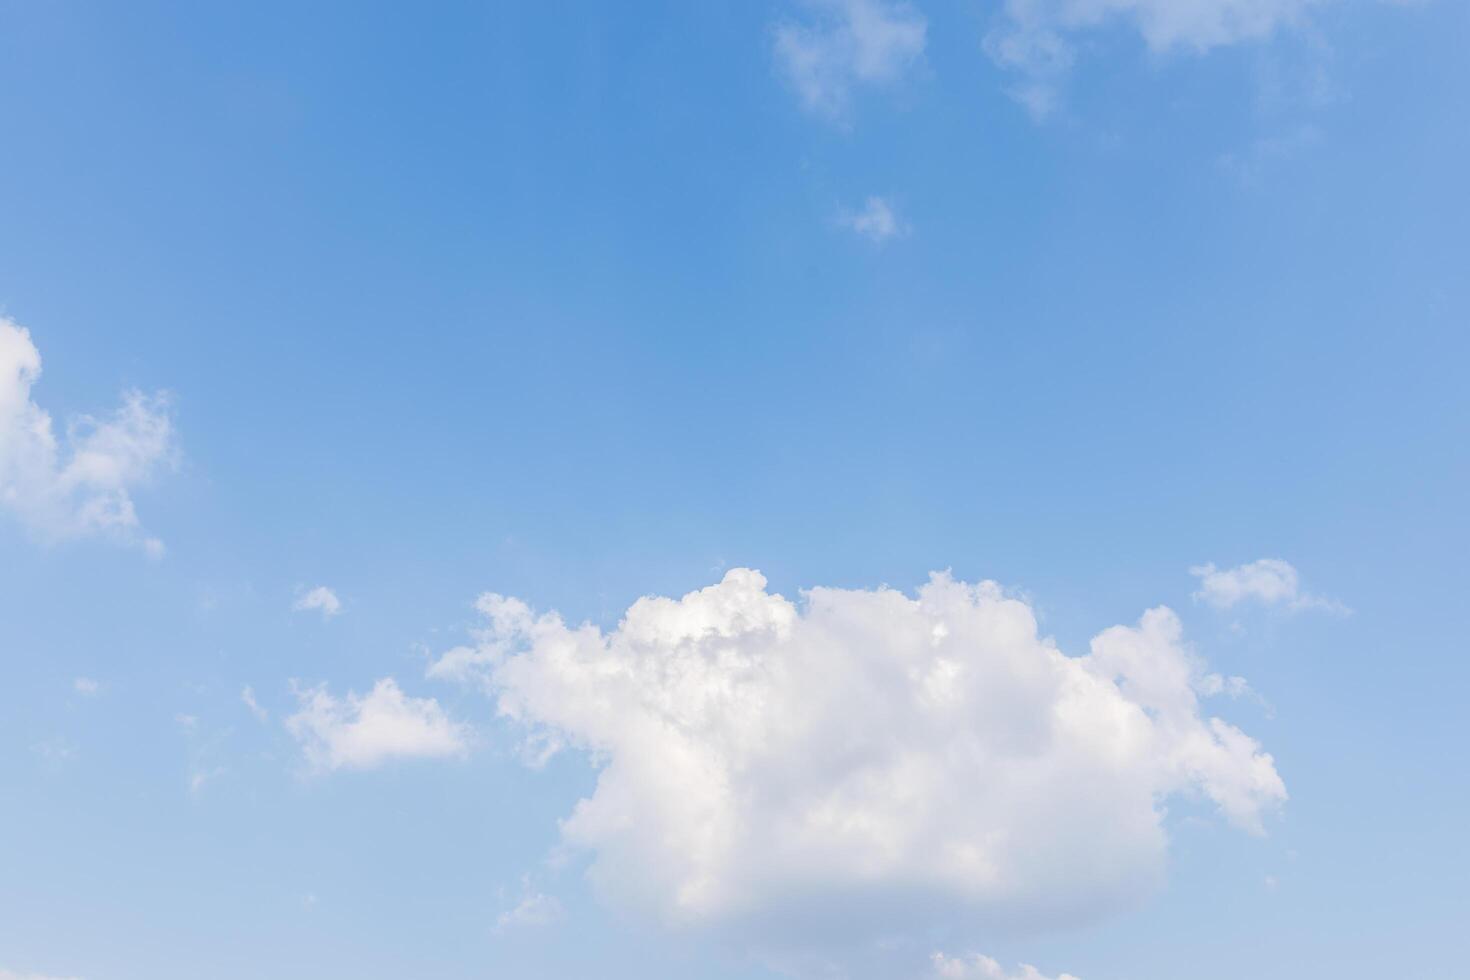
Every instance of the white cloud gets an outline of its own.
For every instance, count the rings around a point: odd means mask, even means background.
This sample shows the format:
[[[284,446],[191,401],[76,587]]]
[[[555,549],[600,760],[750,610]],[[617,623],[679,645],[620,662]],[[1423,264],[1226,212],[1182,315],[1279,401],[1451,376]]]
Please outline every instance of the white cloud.
[[[913,599],[895,590],[812,589],[800,606],[767,591],[760,573],[735,568],[717,585],[678,598],[641,598],[609,634],[491,593],[478,602],[488,622],[473,645],[449,651],[430,672],[484,686],[504,715],[546,745],[567,744],[585,752],[599,770],[596,787],[560,825],[566,843],[591,855],[590,877],[606,899],[672,923],[731,927],[768,943],[799,942],[821,924],[849,940],[869,932],[1024,921],[1053,925],[1096,917],[1145,895],[1159,883],[1166,855],[1164,801],[1181,794],[1210,802],[1233,823],[1251,832],[1287,795],[1270,756],[1241,730],[1201,713],[1198,690],[1208,675],[1182,642],[1179,620],[1165,607],[1147,611],[1136,626],[1114,626],[1095,637],[1087,656],[1069,657],[1038,633],[1032,608],[989,582],[971,586],[936,573]]]
[[[888,240],[906,233],[908,229],[901,221],[892,206],[885,198],[878,196],[869,196],[861,210],[843,214],[840,219],[843,226],[876,244],[882,244]]]
[[[86,697],[91,697],[97,695],[101,689],[101,684],[92,678],[84,677],[78,677],[74,679],[73,687],[76,693]]]
[[[878,0],[806,0],[810,16],[806,23],[785,22],[775,29],[775,51],[778,65],[806,110],[840,122],[849,115],[852,89],[857,85],[872,86],[893,83],[922,60],[928,27],[924,17],[909,4]]]
[[[251,686],[247,685],[243,689],[241,693],[241,700],[255,717],[259,721],[263,722],[267,720],[269,712],[258,703]]]
[[[1288,562],[1278,559],[1261,559],[1228,569],[1221,569],[1210,563],[1192,567],[1189,572],[1200,579],[1200,588],[1192,596],[1197,600],[1202,600],[1219,609],[1228,609],[1244,602],[1254,601],[1266,605],[1280,605],[1290,609],[1315,609],[1344,613],[1350,611],[1342,603],[1326,597],[1307,594],[1301,590],[1297,570]]]
[[[301,594],[293,604],[293,610],[300,612],[311,611],[319,611],[324,619],[329,619],[341,612],[341,602],[332,589],[325,586],[318,586]]]
[[[78,980],[78,977],[66,978],[58,977],[36,973],[20,972],[0,968],[0,980]]]
[[[461,756],[467,750],[468,730],[449,718],[435,699],[407,697],[392,678],[380,679],[369,694],[362,696],[349,692],[342,700],[330,694],[324,685],[296,691],[302,709],[285,720],[286,729],[300,742],[308,765],[314,770],[367,769],[396,758]]]
[[[998,65],[1018,71],[1024,80],[1012,92],[1035,116],[1044,117],[1054,108],[1060,84],[1075,60],[1078,34],[1119,24],[1137,31],[1152,52],[1186,51],[1201,52],[1226,45],[1267,38],[1280,29],[1301,23],[1310,9],[1322,0],[1006,0],[1000,21],[985,39],[985,50]]]
[[[67,427],[64,440],[57,440],[50,415],[31,400],[31,390],[41,374],[41,358],[26,328],[0,316],[0,507],[11,511],[32,531],[50,540],[102,534],[143,547],[150,555],[162,554],[162,544],[142,533],[130,492],[176,461],[174,434],[165,395],[126,391],[122,406],[104,420],[82,415]]]
[[[563,908],[558,898],[531,889],[528,883],[523,882],[523,893],[514,907],[498,916],[495,929],[498,934],[512,929],[545,926],[557,921],[563,916]]]
[[[931,962],[933,969],[932,976],[938,980],[1051,980],[1033,966],[1026,964],[1021,965],[1019,972],[1009,973],[993,958],[978,954],[963,956],[949,956],[938,951],[932,955]],[[1067,973],[1061,973],[1054,980],[1079,980],[1079,978]]]
[[[1254,694],[1245,678],[1238,676],[1226,676],[1216,673],[1212,673],[1202,677],[1196,685],[1197,692],[1205,696],[1213,696],[1225,694],[1233,698],[1237,698]]]

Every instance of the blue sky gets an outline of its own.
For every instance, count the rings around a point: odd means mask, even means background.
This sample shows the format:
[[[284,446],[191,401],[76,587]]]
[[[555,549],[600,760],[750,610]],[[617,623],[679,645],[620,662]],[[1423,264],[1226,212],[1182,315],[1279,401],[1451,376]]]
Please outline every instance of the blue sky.
[[[1140,980],[1461,975],[1467,954],[1465,643],[1470,324],[1470,13],[1448,0],[1011,0],[1010,4],[839,0],[644,5],[0,3],[0,978],[914,978]]]

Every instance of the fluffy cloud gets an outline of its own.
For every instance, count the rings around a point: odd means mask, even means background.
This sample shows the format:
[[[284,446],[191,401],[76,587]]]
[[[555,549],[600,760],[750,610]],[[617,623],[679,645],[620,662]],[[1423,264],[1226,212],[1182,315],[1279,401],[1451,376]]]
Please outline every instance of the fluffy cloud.
[[[341,700],[328,692],[324,685],[297,691],[301,709],[284,721],[288,731],[300,742],[309,767],[315,770],[368,769],[395,758],[455,756],[467,751],[468,731],[450,719],[435,699],[407,697],[392,678],[380,679],[365,697],[350,692]]]
[[[998,64],[1019,71],[1025,80],[1013,92],[1036,116],[1044,116],[1054,107],[1057,85],[1072,65],[1075,55],[1074,38],[1082,32],[1120,23],[1137,31],[1152,51],[1186,50],[1200,52],[1225,45],[1268,37],[1282,27],[1298,23],[1319,0],[1006,0],[1001,21],[986,38],[985,49]]]
[[[906,229],[892,206],[885,198],[877,196],[869,196],[861,210],[842,215],[841,224],[875,244],[882,244],[890,239],[905,233]]]
[[[932,976],[938,980],[1050,980],[1032,965],[1022,964],[1018,973],[1009,973],[993,958],[977,954],[953,957],[937,952],[932,955]],[[1071,974],[1064,973],[1057,976],[1054,980],[1079,980]]]
[[[1190,568],[1190,573],[1201,580],[1194,597],[1220,609],[1228,609],[1242,603],[1254,601],[1266,605],[1279,605],[1292,609],[1319,609],[1328,611],[1347,612],[1347,608],[1335,600],[1305,593],[1301,590],[1297,570],[1288,562],[1278,559],[1262,559],[1231,568],[1221,569],[1210,563]]]
[[[778,65],[806,110],[836,120],[845,119],[850,109],[851,91],[857,85],[872,86],[895,82],[922,59],[926,41],[927,25],[923,16],[907,4],[878,0],[810,0],[805,4],[812,17],[805,23],[783,23],[775,30],[775,51]]]
[[[130,491],[176,459],[173,428],[164,395],[126,391],[121,407],[104,419],[82,416],[67,427],[64,440],[57,439],[50,415],[31,400],[31,390],[41,374],[41,357],[26,328],[0,317],[0,506],[14,513],[28,528],[51,540],[101,533],[143,547],[151,553],[161,553],[161,543],[142,534]]]
[[[1238,728],[1201,712],[1201,689],[1217,686],[1182,641],[1179,619],[1166,608],[1150,609],[1134,626],[1114,626],[1096,635],[1086,656],[1069,656],[1039,634],[1032,609],[989,581],[972,586],[938,573],[913,598],[894,590],[811,589],[799,605],[768,591],[759,572],[735,568],[718,584],[684,596],[640,598],[611,633],[535,613],[522,601],[488,593],[477,604],[486,621],[474,644],[446,652],[430,673],[481,685],[542,752],[563,744],[584,751],[599,769],[596,787],[561,824],[564,841],[591,854],[590,876],[605,898],[675,924],[727,927],[772,943],[801,942],[826,930],[836,943],[876,931],[1021,922],[1051,925],[1093,918],[1148,893],[1159,881],[1166,854],[1164,802],[1178,795],[1209,802],[1234,824],[1252,833],[1287,795],[1270,756]]]
[[[332,589],[325,586],[317,586],[299,596],[293,604],[293,610],[300,612],[319,611],[324,619],[329,619],[341,612],[341,602]]]

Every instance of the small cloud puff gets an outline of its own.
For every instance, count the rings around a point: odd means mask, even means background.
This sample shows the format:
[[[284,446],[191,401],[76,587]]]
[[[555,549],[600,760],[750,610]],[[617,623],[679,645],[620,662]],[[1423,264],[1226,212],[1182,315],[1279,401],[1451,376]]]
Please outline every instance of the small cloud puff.
[[[1201,580],[1199,589],[1193,594],[1194,598],[1223,610],[1248,602],[1297,610],[1313,609],[1341,613],[1351,612],[1348,608],[1336,600],[1303,592],[1300,587],[1298,571],[1289,563],[1279,559],[1262,559],[1227,569],[1220,569],[1212,563],[1191,567],[1190,573]]]
[[[292,607],[294,611],[300,612],[319,611],[324,619],[330,619],[340,613],[342,605],[339,599],[332,589],[324,585],[313,588],[299,595]]]
[[[99,682],[91,678],[78,676],[73,682],[73,688],[76,693],[85,697],[89,697],[96,696],[101,690],[101,686]]]
[[[884,197],[870,196],[866,200],[862,210],[844,213],[840,218],[840,224],[873,243],[880,245],[893,238],[907,234],[908,228],[899,218],[893,207]]]
[[[308,767],[315,771],[373,768],[391,759],[461,756],[468,750],[468,728],[451,720],[434,698],[408,698],[391,677],[379,680],[369,694],[362,696],[349,692],[343,699],[331,695],[324,685],[306,689],[297,688],[300,710],[285,720],[287,731],[300,742]]]

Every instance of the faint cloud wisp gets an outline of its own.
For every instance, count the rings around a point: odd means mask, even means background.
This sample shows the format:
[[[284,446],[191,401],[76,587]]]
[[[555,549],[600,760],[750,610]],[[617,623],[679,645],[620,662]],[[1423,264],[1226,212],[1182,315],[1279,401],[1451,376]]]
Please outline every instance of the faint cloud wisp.
[[[795,92],[803,109],[841,125],[849,122],[853,88],[860,86],[874,87],[896,82],[922,60],[927,34],[926,18],[910,5],[890,0],[805,0],[809,17],[803,22],[786,21],[775,27],[774,48],[778,68]]]

